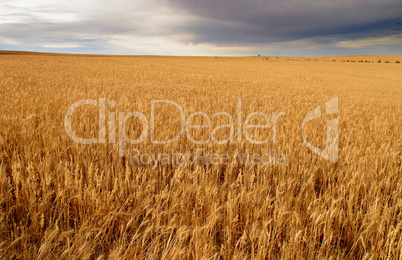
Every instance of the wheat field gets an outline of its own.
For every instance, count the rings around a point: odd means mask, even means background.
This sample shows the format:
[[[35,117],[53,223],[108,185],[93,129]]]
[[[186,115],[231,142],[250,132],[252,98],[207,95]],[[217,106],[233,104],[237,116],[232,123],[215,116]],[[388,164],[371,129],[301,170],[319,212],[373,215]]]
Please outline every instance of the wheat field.
[[[317,58],[251,57],[234,58],[223,57],[101,56],[77,55],[31,55],[20,53],[2,53],[0,57],[0,259],[326,259],[402,259],[402,119],[402,72],[401,57],[358,56]],[[152,143],[151,128],[145,129],[140,117],[126,117],[130,111],[140,112],[150,124],[152,117],[152,100],[170,100],[183,107],[184,115],[193,125],[210,124],[212,128],[190,129],[168,145]],[[339,144],[338,161],[331,162],[313,152],[304,144],[301,124],[307,113],[320,105],[324,115],[324,103],[338,97],[339,111],[338,115],[325,115],[306,124],[304,131],[305,138],[316,147],[325,147],[326,120],[338,117]],[[172,138],[179,132],[182,121],[177,107],[160,103],[154,116],[154,139],[161,140]],[[77,136],[89,139],[104,135],[107,141],[91,144],[78,144],[66,133],[66,112],[73,103],[85,99],[92,99],[97,104],[78,107],[72,116],[72,129]],[[247,116],[257,111],[265,112],[271,121],[271,128],[244,129]],[[193,158],[188,163],[157,160],[155,164],[149,154],[180,153]],[[269,164],[258,163],[258,155],[273,150],[284,157],[280,164],[277,157]],[[242,162],[231,160],[224,163],[214,155],[235,154],[250,155]],[[106,103],[106,132],[101,132],[99,107],[103,99]],[[226,123],[231,115],[236,120],[234,128],[213,128]],[[250,116],[250,123],[264,125],[264,116]],[[137,140],[143,135],[142,142],[121,144],[121,136]],[[255,140],[268,140],[263,145],[249,142]],[[189,117],[196,111],[204,113]]]

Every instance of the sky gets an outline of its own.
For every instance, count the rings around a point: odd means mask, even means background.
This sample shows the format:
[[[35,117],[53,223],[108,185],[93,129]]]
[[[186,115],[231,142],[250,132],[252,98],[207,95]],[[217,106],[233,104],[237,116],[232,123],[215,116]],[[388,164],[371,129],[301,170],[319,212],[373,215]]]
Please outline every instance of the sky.
[[[63,1],[45,0],[0,0],[0,50],[9,50],[74,53],[142,55],[185,55],[208,56],[252,56],[260,54],[266,56],[322,56],[345,55],[395,55],[402,56],[402,0],[233,0],[98,0],[67,0]]]

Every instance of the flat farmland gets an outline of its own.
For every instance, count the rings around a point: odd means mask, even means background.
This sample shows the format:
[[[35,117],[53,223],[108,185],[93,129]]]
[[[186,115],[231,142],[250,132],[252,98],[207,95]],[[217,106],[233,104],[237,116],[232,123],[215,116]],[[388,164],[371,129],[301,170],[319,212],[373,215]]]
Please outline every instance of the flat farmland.
[[[377,259],[402,257],[402,84],[402,57],[388,56],[356,56],[313,58],[275,57],[189,57],[68,55],[1,52],[0,61],[0,259],[241,259],[293,259],[308,258]]]

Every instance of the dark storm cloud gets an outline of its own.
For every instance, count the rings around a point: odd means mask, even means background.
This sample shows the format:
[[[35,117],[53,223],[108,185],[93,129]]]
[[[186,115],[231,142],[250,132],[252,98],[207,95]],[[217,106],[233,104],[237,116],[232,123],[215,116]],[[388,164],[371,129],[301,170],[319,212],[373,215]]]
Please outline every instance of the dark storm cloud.
[[[373,0],[343,0],[339,1],[327,0],[286,0],[282,1],[264,0],[253,0],[249,1],[239,0],[206,0],[202,1],[196,0],[167,0],[172,7],[194,18],[187,23],[176,28],[193,34],[192,43],[211,43],[219,45],[256,44],[296,40],[313,37],[337,35],[349,39],[356,39],[360,37],[381,36],[391,35],[401,31],[401,26],[397,27],[397,21],[402,19],[402,2],[398,0],[387,0],[383,1]]]
[[[155,0],[142,1],[138,0],[85,0],[54,1],[48,0],[1,0],[0,5],[0,49],[31,50],[57,51],[94,53],[147,54],[224,55],[253,55],[257,52],[270,53],[279,51],[291,55],[312,55],[316,53],[353,53],[361,46],[358,52],[370,54],[392,53],[401,55],[402,26],[396,23],[402,21],[402,0],[284,0],[280,1],[274,0]]]

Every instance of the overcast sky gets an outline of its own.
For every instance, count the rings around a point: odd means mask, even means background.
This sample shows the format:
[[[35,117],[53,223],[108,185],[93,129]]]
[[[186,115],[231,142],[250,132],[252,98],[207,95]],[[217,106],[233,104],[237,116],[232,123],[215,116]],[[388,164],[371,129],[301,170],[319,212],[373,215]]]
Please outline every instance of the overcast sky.
[[[229,0],[113,0],[68,0],[64,1],[36,0],[0,0],[0,50],[9,50],[111,54],[204,55],[244,55],[315,56],[362,54],[385,55],[402,55],[402,0]]]

